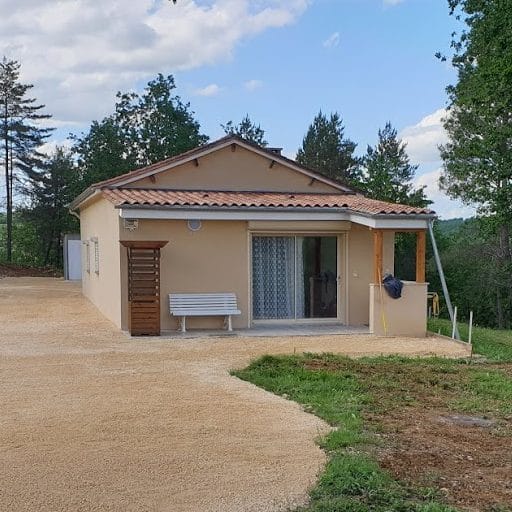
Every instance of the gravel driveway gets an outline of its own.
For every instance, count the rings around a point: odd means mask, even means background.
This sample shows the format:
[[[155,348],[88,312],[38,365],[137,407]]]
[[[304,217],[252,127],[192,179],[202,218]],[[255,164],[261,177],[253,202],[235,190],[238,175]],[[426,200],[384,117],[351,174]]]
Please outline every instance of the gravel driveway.
[[[7,278],[0,280],[0,511],[195,511],[278,511],[303,503],[325,461],[324,453],[315,445],[315,438],[328,430],[321,420],[302,411],[298,405],[263,391],[228,375],[229,368],[241,367],[260,354],[311,351],[341,352],[353,355],[398,352],[416,354],[434,352],[450,356],[465,355],[465,348],[445,340],[378,339],[365,336],[333,336],[290,338],[220,338],[177,340],[131,339],[120,332],[80,295],[79,285],[50,278]]]

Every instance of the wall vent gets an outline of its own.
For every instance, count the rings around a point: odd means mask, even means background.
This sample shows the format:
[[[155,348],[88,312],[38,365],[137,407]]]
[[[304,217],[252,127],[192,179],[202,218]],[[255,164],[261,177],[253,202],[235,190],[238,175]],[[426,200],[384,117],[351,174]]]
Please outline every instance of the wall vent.
[[[138,226],[138,219],[124,219],[124,228],[130,231],[134,231],[137,230]]]

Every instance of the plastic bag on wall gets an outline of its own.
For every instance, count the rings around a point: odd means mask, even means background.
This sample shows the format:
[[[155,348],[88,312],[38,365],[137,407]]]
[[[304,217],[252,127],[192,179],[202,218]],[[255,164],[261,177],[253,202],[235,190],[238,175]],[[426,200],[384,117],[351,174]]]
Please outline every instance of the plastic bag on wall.
[[[403,286],[402,281],[390,274],[387,274],[383,280],[383,284],[389,296],[394,299],[400,299]]]

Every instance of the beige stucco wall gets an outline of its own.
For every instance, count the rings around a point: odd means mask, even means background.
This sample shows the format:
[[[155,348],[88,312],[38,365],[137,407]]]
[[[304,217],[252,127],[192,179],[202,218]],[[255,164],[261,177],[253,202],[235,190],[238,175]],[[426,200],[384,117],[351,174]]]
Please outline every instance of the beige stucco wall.
[[[172,293],[185,293],[232,292],[236,293],[241,316],[233,317],[234,328],[247,327],[249,307],[249,263],[247,223],[243,221],[203,221],[200,231],[189,231],[186,220],[140,220],[137,231],[131,232],[121,227],[121,240],[164,240],[169,242],[161,251],[161,326],[162,330],[177,329],[177,320],[169,315],[167,294]],[[196,328],[200,327],[217,328],[222,327],[223,318],[219,317],[201,318],[187,318],[187,328]],[[127,308],[126,278],[127,266],[126,249],[123,248],[122,266],[123,282],[123,329],[127,328],[126,312]]]
[[[199,167],[193,161],[155,175],[155,182],[146,177],[133,183],[128,187],[155,188],[168,188],[192,190],[270,191],[299,192],[335,192],[339,190],[323,183],[312,179],[308,176],[283,166],[277,162],[270,168],[271,159],[257,154],[237,145],[235,152],[229,147],[221,149],[198,159]]]
[[[121,328],[121,287],[119,233],[119,213],[110,202],[100,199],[90,204],[80,212],[80,226],[82,242],[89,241],[96,236],[98,240],[99,268],[99,273],[95,272],[94,263],[95,259],[94,250],[94,245],[91,241],[89,247],[90,261],[90,272],[86,272],[86,259],[85,254],[86,246],[82,243],[82,286],[83,294],[109,319],[117,326]]]
[[[405,281],[403,286],[401,299],[393,299],[387,295],[386,291],[377,285],[370,285],[370,331],[376,335],[421,337],[425,337],[427,329],[427,292],[428,284]]]
[[[373,234],[369,228],[353,223],[348,235],[348,254],[347,275],[348,297],[348,324],[353,325],[369,325],[370,317],[369,311],[370,305],[368,285],[373,281],[374,272],[373,267],[374,257]],[[386,231],[384,235],[383,244],[383,264],[384,272],[394,273],[394,232]]]
[[[284,222],[203,221],[201,229],[197,232],[189,231],[186,220],[139,220],[139,228],[133,232],[120,228],[121,240],[169,240],[161,253],[161,325],[163,330],[177,329],[177,320],[169,316],[167,298],[168,293],[235,292],[242,314],[234,319],[234,328],[248,327],[251,318],[250,249],[250,235],[257,233],[289,234],[296,233],[337,234],[340,238],[340,317],[347,323],[353,325],[368,325],[370,304],[368,288],[373,276],[373,236],[369,228],[345,222]],[[122,326],[127,329],[126,250],[122,249],[121,259],[123,315]],[[222,325],[222,318],[190,318],[186,324],[191,328],[216,328]],[[384,268],[393,272],[393,233],[386,233],[384,240]]]
[[[369,286],[373,278],[373,236],[371,230],[361,225],[327,221],[287,222],[203,221],[201,229],[196,232],[189,230],[185,220],[139,220],[138,230],[132,231],[125,229],[116,209],[106,200],[100,199],[86,207],[81,213],[82,241],[97,237],[99,242],[100,266],[99,274],[94,273],[94,251],[91,243],[91,273],[83,272],[83,292],[102,312],[119,327],[127,330],[127,262],[126,249],[119,244],[119,240],[165,240],[170,242],[161,250],[161,326],[163,330],[177,329],[177,321],[169,315],[167,297],[169,293],[192,292],[236,292],[242,315],[233,319],[235,328],[248,327],[251,318],[250,249],[250,236],[254,233],[282,233],[335,234],[340,236],[339,272],[341,279],[339,293],[340,319],[351,325],[369,325],[371,320],[370,315],[371,304]],[[384,270],[393,272],[394,233],[386,232],[384,238]],[[192,318],[187,322],[190,328],[204,327],[211,328],[222,327],[222,318]]]

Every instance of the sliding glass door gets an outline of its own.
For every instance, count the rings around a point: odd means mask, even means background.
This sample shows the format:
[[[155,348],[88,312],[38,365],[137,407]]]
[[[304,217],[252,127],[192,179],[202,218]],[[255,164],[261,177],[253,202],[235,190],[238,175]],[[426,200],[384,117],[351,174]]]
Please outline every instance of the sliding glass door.
[[[336,318],[338,285],[337,278],[337,236],[254,236],[252,240],[252,270],[253,320]]]

